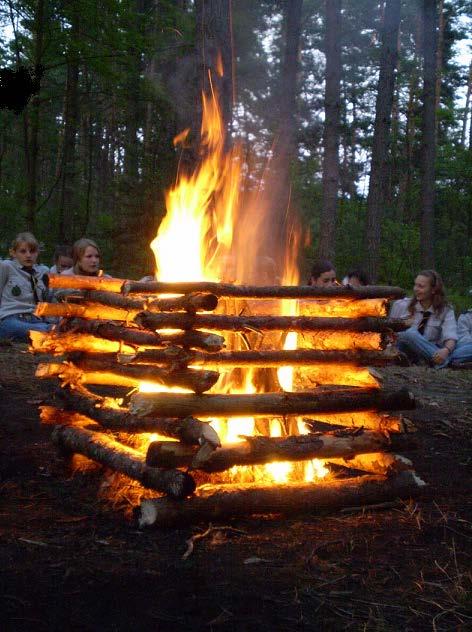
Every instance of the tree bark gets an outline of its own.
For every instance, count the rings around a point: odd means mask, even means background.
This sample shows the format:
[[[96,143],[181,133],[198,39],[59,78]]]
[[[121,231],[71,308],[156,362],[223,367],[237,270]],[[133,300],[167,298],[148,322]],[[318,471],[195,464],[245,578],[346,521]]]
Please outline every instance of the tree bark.
[[[194,496],[182,504],[165,499],[151,499],[142,501],[137,516],[139,527],[154,525],[161,527],[172,527],[210,521],[219,521],[230,518],[247,517],[256,514],[281,513],[285,515],[309,510],[332,509],[355,505],[367,505],[400,498],[407,498],[418,495],[425,484],[414,472],[405,471],[392,478],[387,478],[375,475],[341,480],[322,480],[311,483],[260,486],[248,484],[218,485],[210,485],[199,488]]]
[[[367,262],[367,272],[372,282],[377,282],[380,260],[381,226],[382,213],[386,198],[386,191],[388,179],[389,137],[398,53],[398,36],[400,20],[400,0],[386,0],[382,31],[382,45],[376,105],[376,111],[372,152],[371,168],[367,204],[366,242]]]
[[[287,316],[237,316],[215,315],[165,314],[153,314],[141,311],[134,319],[137,324],[146,329],[154,330],[171,328],[176,329],[185,329],[200,328],[221,331],[272,331],[276,330],[304,332],[309,331],[329,330],[362,332],[367,331],[381,333],[391,331],[401,331],[407,328],[404,321],[399,320],[376,318],[326,318]],[[42,315],[50,315],[47,309]]]
[[[320,258],[333,258],[335,251],[335,234],[337,215],[337,204],[339,181],[339,155],[340,115],[341,51],[341,0],[325,0],[325,52],[326,60],[325,83],[325,120],[323,146],[324,150],[322,184],[323,190],[323,200],[320,223],[320,238],[317,251]]]
[[[147,465],[155,467],[189,467],[211,473],[224,471],[234,466],[247,466],[275,462],[308,460],[316,458],[323,459],[344,457],[349,458],[357,454],[376,452],[391,447],[391,441],[387,435],[363,429],[344,430],[334,432],[282,437],[253,436],[253,437],[244,436],[245,442],[233,444],[226,444],[210,453],[204,462],[194,463],[195,450],[178,442],[171,441],[167,442],[157,441],[150,443],[146,457]]]
[[[189,415],[202,416],[230,416],[310,415],[322,412],[334,412],[368,410],[404,410],[414,408],[414,398],[406,388],[393,392],[386,392],[378,389],[342,388],[326,392],[326,389],[319,389],[304,393],[294,393],[290,392],[276,393],[227,395],[221,394],[201,395],[162,393],[137,393],[131,396],[130,412],[140,416],[152,415],[185,417]]]
[[[349,468],[380,475],[391,476],[402,471],[413,470],[413,465],[411,461],[405,457],[401,455],[382,452],[377,453],[359,454],[352,457],[336,458],[328,458],[327,461],[331,463]]]
[[[88,417],[99,423],[103,427],[110,430],[133,433],[144,432],[157,433],[164,436],[178,440],[185,444],[198,446],[206,442],[218,448],[221,444],[218,435],[210,425],[192,417],[180,418],[138,417],[129,413],[127,408],[107,407],[107,399],[92,394],[84,389],[75,390],[65,389],[58,389],[51,401],[53,414],[52,420],[48,411],[42,411],[41,417],[42,423],[58,423],[59,414],[57,408],[66,408],[63,412],[72,410]]]
[[[434,215],[435,181],[436,139],[436,104],[435,97],[436,83],[437,21],[436,0],[423,0],[423,57],[424,61],[423,80],[423,106],[421,156],[421,206],[422,210],[420,243],[421,257],[421,265],[425,268],[434,268]]]
[[[110,322],[93,320],[73,319],[61,323],[56,331],[47,333],[47,339],[54,349],[55,339],[60,339],[62,344],[62,336],[67,333],[78,337],[82,334],[91,334],[95,337],[100,337],[108,340],[122,342],[135,347],[156,348],[179,345],[186,348],[192,348],[203,349],[209,352],[219,351],[226,345],[223,337],[216,334],[194,330],[180,333],[148,332]],[[67,345],[67,336],[65,336],[63,344]]]
[[[90,384],[105,385],[110,384],[137,387],[143,382],[169,387],[178,387],[190,390],[196,393],[202,393],[208,390],[215,384],[219,377],[219,373],[212,371],[203,371],[191,369],[182,369],[170,370],[148,365],[116,365],[96,360],[76,358],[74,363],[68,362],[63,364],[53,363],[42,363],[37,366],[36,377],[45,378],[60,377],[65,383],[78,384]]]
[[[163,312],[186,311],[192,313],[199,311],[211,311],[215,310],[218,304],[218,297],[212,294],[197,293],[193,293],[174,298],[162,298],[157,299],[147,298],[130,298],[114,292],[91,290],[84,290],[78,294],[69,296],[68,300],[80,304],[90,302],[96,304],[101,304],[106,306],[122,308],[132,312],[145,310],[155,313]]]
[[[192,494],[195,489],[195,483],[192,477],[187,473],[176,470],[153,468],[146,465],[142,455],[139,451],[123,445],[102,433],[98,433],[87,429],[75,426],[63,426],[57,425],[52,434],[52,441],[62,448],[73,453],[79,453],[95,461],[142,483],[143,486],[163,493],[175,499],[182,499]]]
[[[404,362],[404,357],[397,352],[390,352],[358,350],[350,350],[346,351],[302,349],[288,350],[240,351],[232,351],[213,353],[190,351],[176,347],[169,347],[163,350],[155,350],[141,351],[129,356],[124,352],[119,354],[118,359],[121,364],[147,364],[193,366],[202,366],[208,368],[217,369],[221,367],[235,367],[256,368],[289,366],[309,366],[313,364],[323,364],[330,363],[363,366],[384,366],[388,364],[400,363]]]

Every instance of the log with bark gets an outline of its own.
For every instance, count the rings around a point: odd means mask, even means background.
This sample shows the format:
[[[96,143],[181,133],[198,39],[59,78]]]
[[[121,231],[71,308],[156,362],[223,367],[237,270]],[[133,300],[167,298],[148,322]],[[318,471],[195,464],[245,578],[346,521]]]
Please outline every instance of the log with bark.
[[[121,292],[123,285],[126,281],[123,279],[100,276],[88,276],[80,275],[68,276],[60,274],[48,274],[48,284],[51,289],[94,290],[98,290],[114,292]]]
[[[52,434],[52,440],[65,451],[81,454],[97,462],[140,482],[146,487],[167,494],[173,498],[182,499],[192,494],[195,489],[195,483],[192,477],[187,473],[177,470],[153,468],[146,465],[143,455],[139,451],[119,443],[102,432],[95,432],[86,428],[70,425],[57,425]]]
[[[362,429],[345,429],[332,432],[283,437],[245,436],[242,443],[226,444],[209,454],[206,461],[194,462],[195,450],[178,442],[172,441],[156,441],[149,444],[145,462],[150,466],[163,467],[189,467],[211,473],[227,470],[234,466],[245,466],[270,463],[277,461],[299,461],[317,458],[324,459],[345,457],[349,458],[357,454],[397,448],[400,442],[404,446],[406,435],[393,435],[392,438],[380,433]]]
[[[199,314],[195,315],[179,313],[173,314],[154,314],[147,312],[141,312],[134,319],[137,324],[146,329],[154,330],[170,328],[187,330],[195,328],[199,328],[221,331],[253,331],[257,332],[278,330],[287,331],[305,332],[326,330],[387,333],[385,332],[401,331],[407,328],[404,321],[399,319],[389,319],[368,317],[364,318],[331,318],[295,316],[240,316],[205,314]],[[49,315],[46,310],[40,315]]]
[[[128,386],[135,389],[143,382],[170,387],[178,387],[190,390],[196,393],[202,393],[208,390],[215,384],[219,377],[219,373],[212,371],[202,371],[194,369],[185,369],[169,370],[155,366],[143,365],[113,365],[98,361],[78,360],[74,362],[52,363],[40,363],[36,370],[36,376],[40,378],[49,378],[58,377],[67,385],[86,384]],[[166,416],[175,416],[171,414]]]
[[[308,392],[300,393],[285,392],[281,393],[276,392],[257,394],[207,394],[201,395],[165,393],[137,393],[131,396],[130,411],[134,414],[146,416],[151,415],[184,417],[193,414],[198,417],[217,416],[232,417],[236,416],[307,415],[323,412],[330,412],[362,410],[404,410],[413,408],[415,404],[413,395],[405,388],[392,392],[387,392],[379,389],[345,388],[327,390],[322,388]]]
[[[135,327],[127,327],[116,323],[98,320],[77,319],[63,320],[56,329],[63,335],[67,333],[80,334],[88,334],[138,347],[153,348],[161,348],[171,345],[200,349],[210,352],[220,351],[225,345],[225,339],[218,334],[195,330],[183,332],[155,332],[143,331]]]
[[[324,432],[345,427],[350,428],[359,428],[361,427],[385,433],[403,433],[408,431],[408,427],[401,415],[392,415],[372,410],[364,410],[357,412],[352,412],[332,413],[324,414],[320,413],[316,414],[316,418],[311,418],[303,417],[302,422],[310,432]]]
[[[333,464],[370,473],[391,476],[405,470],[413,470],[413,464],[411,460],[401,455],[384,452],[378,452],[379,453],[358,454],[352,457],[336,458],[328,458],[327,461]]]
[[[180,418],[138,417],[130,413],[128,409],[118,406],[115,400],[95,395],[85,389],[73,390],[65,388],[59,389],[47,401],[55,407],[80,413],[92,419],[106,429],[131,433],[145,432],[152,433],[157,433],[163,436],[179,440],[183,444],[199,446],[204,443],[208,443],[217,448],[221,445],[217,432],[208,424],[192,417]],[[56,418],[53,423],[58,423]],[[49,418],[48,423],[52,422]]]
[[[144,499],[136,512],[136,518],[140,527],[153,525],[161,527],[172,527],[193,524],[203,521],[206,523],[230,518],[247,517],[252,515],[275,514],[286,515],[303,512],[316,512],[316,510],[335,509],[355,505],[369,505],[400,498],[406,499],[419,494],[426,485],[413,471],[406,471],[389,478],[373,475],[337,480],[321,480],[311,483],[275,485],[240,484],[220,485],[207,485],[198,488],[196,494],[183,503],[165,499]]]
[[[405,292],[402,288],[387,286],[367,286],[356,288],[352,288],[348,286],[338,286],[326,288],[322,288],[311,286],[255,286],[237,285],[209,282],[147,282],[123,281],[122,292],[126,295],[131,293],[144,294],[148,293],[153,294],[186,294],[194,292],[208,292],[220,297],[259,298],[299,299],[322,298],[356,298],[360,299],[373,298],[397,299],[405,297]]]
[[[128,353],[132,354],[136,353],[136,347],[126,344],[121,341],[115,341],[92,335],[70,332],[63,333],[54,331],[44,332],[30,330],[29,332],[31,341],[30,350],[34,353],[43,353],[55,355],[63,355],[70,352],[87,350],[90,352],[116,354],[120,352],[124,354]]]
[[[35,315],[39,317],[66,318],[78,318],[112,320],[126,322],[132,322],[133,318],[141,312],[137,309],[125,309],[117,307],[107,306],[98,303],[96,304],[92,303],[80,304],[69,302],[61,303],[37,303],[35,311]]]
[[[326,316],[333,317],[386,317],[388,300],[383,298],[348,298],[310,299],[284,299],[284,309],[287,304],[292,305],[292,311],[283,311],[289,313],[305,316],[320,317]],[[236,308],[232,313],[248,315],[281,314],[281,299],[236,299],[237,303]],[[222,298],[219,304],[223,304],[227,299]]]
[[[127,297],[117,293],[94,290],[84,290],[68,297],[68,302],[83,304],[93,303],[126,310],[130,312],[146,311],[159,313],[160,312],[166,312],[185,311],[190,313],[194,313],[198,311],[212,311],[218,306],[218,297],[212,294],[204,293],[194,293],[182,296],[165,298],[134,297],[134,298]]]
[[[406,361],[404,355],[395,350],[380,351],[358,350],[316,350],[310,349],[246,351],[228,351],[216,353],[208,353],[196,351],[190,351],[174,346],[170,346],[163,350],[144,350],[131,355],[124,351],[119,356],[119,361],[124,364],[163,364],[196,365],[214,369],[225,367],[258,368],[289,366],[309,366],[315,364],[346,364],[358,366],[384,366],[388,364],[398,364],[405,365]]]

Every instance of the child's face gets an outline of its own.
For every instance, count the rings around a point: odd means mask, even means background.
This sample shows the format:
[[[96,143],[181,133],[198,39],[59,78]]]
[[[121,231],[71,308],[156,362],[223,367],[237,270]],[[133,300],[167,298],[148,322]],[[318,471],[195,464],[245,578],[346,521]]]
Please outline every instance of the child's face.
[[[11,251],[12,257],[16,259],[21,266],[26,267],[32,267],[36,263],[38,256],[38,250],[36,246],[25,242],[21,242],[17,245],[16,249]]]
[[[87,246],[82,256],[79,261],[79,266],[84,273],[89,274],[94,274],[98,273],[99,269],[100,261],[100,257],[98,252],[95,248],[91,246]]]

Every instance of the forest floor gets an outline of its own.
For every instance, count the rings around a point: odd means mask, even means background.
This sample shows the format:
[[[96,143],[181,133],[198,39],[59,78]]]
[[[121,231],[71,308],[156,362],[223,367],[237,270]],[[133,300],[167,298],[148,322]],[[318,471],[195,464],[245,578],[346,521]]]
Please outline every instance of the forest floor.
[[[226,632],[325,630],[439,631],[472,629],[471,567],[472,545],[472,506],[470,469],[472,462],[472,371],[436,371],[420,367],[383,369],[386,387],[408,386],[418,399],[417,409],[405,413],[417,426],[418,448],[405,455],[414,461],[417,472],[429,485],[420,499],[401,502],[388,509],[317,512],[289,518],[266,516],[214,524],[208,535],[196,541],[193,552],[184,559],[187,539],[208,529],[208,524],[176,529],[140,529],[122,512],[97,499],[98,476],[92,473],[67,476],[50,438],[50,428],[39,426],[38,407],[50,386],[33,378],[36,359],[22,346],[2,345],[0,351],[0,606],[2,630],[160,631],[179,630]]]

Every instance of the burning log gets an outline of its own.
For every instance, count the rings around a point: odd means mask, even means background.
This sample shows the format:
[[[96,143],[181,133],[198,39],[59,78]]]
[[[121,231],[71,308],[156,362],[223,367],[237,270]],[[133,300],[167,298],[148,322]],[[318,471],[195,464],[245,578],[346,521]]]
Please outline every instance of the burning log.
[[[303,316],[320,317],[386,317],[388,300],[381,298],[370,298],[366,299],[348,298],[337,298],[335,299],[285,299],[285,302],[292,300],[296,300],[293,313]],[[275,299],[237,299],[237,311],[233,313],[248,315],[254,315],[275,314],[280,313],[280,302]]]
[[[144,486],[166,494],[176,499],[182,499],[193,493],[196,487],[193,478],[187,473],[178,470],[160,469],[147,466],[140,452],[132,448],[123,445],[102,433],[98,433],[85,428],[76,426],[63,425],[56,426],[52,434],[52,440],[59,446],[69,452],[81,454],[99,463],[124,474],[133,479],[141,482]]]
[[[137,309],[131,310],[108,306],[105,308],[100,304],[89,303],[85,304],[79,304],[67,302],[61,303],[38,303],[35,310],[35,314],[39,317],[72,318],[98,319],[124,321],[132,321],[135,316],[141,312]]]
[[[137,519],[140,527],[153,525],[161,527],[170,527],[193,524],[202,521],[208,522],[230,518],[245,517],[270,513],[288,514],[329,508],[333,509],[355,505],[367,505],[417,495],[426,484],[413,471],[405,471],[396,476],[387,478],[373,475],[339,480],[321,480],[314,483],[294,484],[285,484],[281,486],[264,486],[249,484],[211,485],[199,487],[195,495],[182,504],[165,498],[143,500],[136,514]]]
[[[368,331],[381,333],[404,330],[406,326],[404,320],[396,319],[397,320],[370,317],[362,318],[331,318],[295,316],[235,316],[206,314],[202,315],[180,314],[152,314],[148,312],[141,312],[134,319],[137,324],[147,329],[154,330],[170,328],[185,330],[195,328],[200,328],[221,331],[271,331],[278,330],[304,332],[306,331],[331,330],[362,332]],[[41,315],[50,315],[42,312]]]
[[[180,418],[141,417],[129,413],[127,408],[107,406],[107,399],[93,394],[84,389],[77,390],[59,389],[51,402],[54,406],[53,410],[60,406],[80,413],[94,420],[106,429],[132,433],[142,432],[157,433],[163,436],[176,439],[187,445],[201,445],[206,442],[215,447],[219,447],[221,443],[217,433],[207,422],[203,422],[192,417]],[[52,419],[45,412],[41,419],[45,423],[60,423],[60,416],[54,415]]]
[[[199,417],[216,416],[232,417],[237,416],[265,416],[308,415],[323,412],[351,411],[356,410],[404,410],[413,408],[415,403],[412,394],[404,388],[394,392],[385,392],[378,389],[347,388],[345,389],[334,389],[330,392],[321,389],[303,393],[286,392],[282,393],[242,394],[229,395],[221,394],[207,394],[198,396],[190,394],[158,393],[137,393],[131,396],[130,412],[142,416],[154,415],[183,417],[194,414]]]
[[[356,298],[360,299],[373,298],[397,299],[405,297],[405,292],[402,288],[386,286],[367,286],[356,288],[352,288],[348,286],[340,286],[325,288],[321,288],[310,286],[253,286],[237,285],[209,282],[139,282],[126,280],[123,284],[121,292],[126,295],[131,293],[144,294],[148,293],[155,294],[185,294],[195,292],[208,292],[220,297],[257,298],[298,299],[321,298]]]
[[[316,458],[325,459],[332,457],[340,457],[349,458],[359,453],[377,452],[382,449],[388,449],[402,437],[401,443],[404,443],[402,435],[390,438],[383,434],[362,429],[355,429],[305,435],[282,437],[252,436],[244,436],[244,442],[232,444],[225,444],[211,453],[205,462],[199,462],[198,469],[211,473],[224,471],[234,466],[244,466],[262,464],[278,461],[298,461]],[[155,441],[149,445],[145,462],[150,466],[163,467],[197,467],[194,461],[195,452],[192,448],[173,441]]]
[[[115,323],[97,320],[74,319],[62,322],[57,330],[61,332],[61,340],[66,332],[77,334],[88,334],[138,347],[155,348],[161,348],[170,345],[180,345],[184,347],[201,349],[211,352],[219,351],[226,345],[223,337],[217,334],[195,330],[184,332],[171,333],[142,331],[134,327],[127,327]]]
[[[74,385],[81,384],[110,385],[137,387],[143,381],[155,384],[182,388],[190,390],[196,393],[202,393],[210,389],[218,381],[219,374],[212,371],[204,371],[189,369],[168,370],[154,366],[144,365],[112,365],[98,361],[86,360],[78,360],[74,363],[70,362],[58,363],[40,363],[36,370],[36,377],[45,378],[60,377],[65,383]]]
[[[164,312],[185,311],[190,313],[194,313],[198,311],[212,311],[218,306],[218,297],[212,294],[195,293],[177,297],[153,299],[149,298],[129,298],[117,293],[94,290],[86,290],[77,295],[68,296],[68,301],[81,304],[84,303],[100,304],[109,307],[121,308],[130,312],[138,312],[142,311],[157,312]]]
[[[119,341],[108,340],[104,338],[87,334],[81,334],[72,332],[64,333],[58,333],[55,331],[45,332],[35,331],[31,330],[30,333],[31,344],[30,349],[33,353],[45,353],[55,355],[63,355],[69,352],[77,351],[80,352],[85,349],[100,353],[135,353],[136,348]]]
[[[376,453],[358,454],[352,457],[336,458],[330,458],[326,460],[331,463],[349,468],[380,475],[391,476],[402,471],[413,470],[413,465],[411,460],[401,455],[381,452]]]
[[[114,292],[120,292],[125,281],[121,279],[99,276],[101,277],[95,276],[96,277],[79,275],[73,276],[67,276],[59,274],[48,274],[48,284],[50,288],[57,289],[90,290],[100,290]]]
[[[346,351],[329,350],[297,349],[293,350],[231,351],[216,353],[207,353],[195,351],[189,351],[178,347],[170,346],[163,350],[147,350],[128,355],[124,352],[120,354],[119,361],[125,364],[167,364],[172,363],[184,365],[196,365],[210,368],[231,367],[254,368],[278,367],[287,365],[296,366],[331,363],[364,366],[384,366],[388,364],[403,364],[405,360],[403,355],[396,351],[344,350]]]
[[[401,433],[406,432],[406,424],[401,416],[395,416],[372,410],[363,410],[365,411],[321,414],[316,414],[316,419],[304,418],[302,420],[304,424],[310,432],[324,432],[343,427],[352,428],[366,428],[384,433]]]

